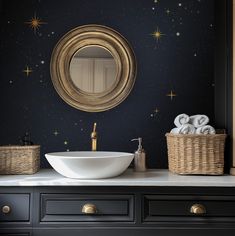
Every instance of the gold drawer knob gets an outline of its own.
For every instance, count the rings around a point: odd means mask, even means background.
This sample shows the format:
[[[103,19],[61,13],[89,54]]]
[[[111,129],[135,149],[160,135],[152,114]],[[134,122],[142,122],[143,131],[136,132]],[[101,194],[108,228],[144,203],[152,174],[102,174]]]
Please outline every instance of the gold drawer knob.
[[[97,213],[97,209],[95,205],[93,204],[87,203],[89,204],[85,204],[82,208],[82,213],[89,214],[96,214]]]
[[[197,215],[205,214],[206,212],[206,208],[201,204],[195,204],[193,205],[192,205],[190,209],[190,213]]]
[[[9,206],[6,205],[2,207],[2,213],[6,214],[10,213],[11,210],[10,206]]]

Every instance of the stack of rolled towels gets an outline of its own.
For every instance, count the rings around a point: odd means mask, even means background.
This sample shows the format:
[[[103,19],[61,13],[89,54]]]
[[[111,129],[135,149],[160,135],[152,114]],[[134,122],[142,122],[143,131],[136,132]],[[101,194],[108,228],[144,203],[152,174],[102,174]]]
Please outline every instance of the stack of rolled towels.
[[[186,114],[180,114],[175,118],[174,123],[176,127],[171,130],[171,133],[176,134],[214,134],[216,133],[214,128],[212,126],[208,125],[209,121],[209,118],[205,115],[197,115],[189,116]]]

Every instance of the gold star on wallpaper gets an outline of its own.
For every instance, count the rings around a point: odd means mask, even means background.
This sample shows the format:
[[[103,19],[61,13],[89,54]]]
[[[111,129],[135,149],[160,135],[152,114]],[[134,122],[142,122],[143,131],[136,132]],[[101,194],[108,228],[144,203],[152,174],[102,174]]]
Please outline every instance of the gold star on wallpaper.
[[[155,108],[154,112],[156,115],[159,111],[159,109],[157,108]]]
[[[170,10],[168,8],[166,11],[167,16],[168,15],[170,14]]]
[[[149,116],[154,117],[155,117],[159,111],[158,107],[157,109],[156,107],[153,111],[153,113]]]
[[[166,34],[163,34],[158,27],[157,30],[152,33],[152,36],[157,39],[158,42],[162,36]]]
[[[59,133],[56,129],[53,134],[54,134],[56,137]]]
[[[172,101],[174,97],[178,95],[176,94],[171,90],[170,93],[169,92],[166,96],[170,97],[171,99]]]
[[[64,145],[68,145],[68,141],[65,140],[64,143]]]
[[[31,72],[32,74],[33,70],[27,66],[26,67],[23,71],[26,75],[28,77],[30,74]]]
[[[41,19],[36,16],[36,12],[34,15],[34,17],[33,17],[27,22],[24,23],[29,25],[29,27],[31,27],[34,31],[35,34],[36,32],[39,28],[40,27],[42,26],[40,25],[47,24],[47,22],[43,22]]]

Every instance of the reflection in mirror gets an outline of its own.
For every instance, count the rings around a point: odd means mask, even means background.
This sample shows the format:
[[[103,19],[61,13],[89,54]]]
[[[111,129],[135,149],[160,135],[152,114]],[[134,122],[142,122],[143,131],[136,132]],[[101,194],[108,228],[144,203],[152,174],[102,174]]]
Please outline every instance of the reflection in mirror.
[[[113,57],[110,52],[102,47],[98,46],[89,46],[81,49],[76,52],[70,63],[70,74],[72,81],[76,87],[84,92],[91,93],[102,93],[108,91],[114,85],[117,78],[117,66],[115,61]]]

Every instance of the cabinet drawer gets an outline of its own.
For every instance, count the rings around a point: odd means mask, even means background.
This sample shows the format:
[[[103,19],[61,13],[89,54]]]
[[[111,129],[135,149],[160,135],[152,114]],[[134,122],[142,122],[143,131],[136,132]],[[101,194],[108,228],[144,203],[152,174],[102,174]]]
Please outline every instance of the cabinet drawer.
[[[2,222],[6,222],[10,221],[12,222],[25,221],[29,221],[29,215],[30,199],[30,195],[28,194],[7,194],[3,193],[5,194],[0,194],[0,221]]]
[[[202,221],[206,219],[214,218],[218,217],[221,218],[226,217],[227,220],[234,220],[235,214],[235,197],[227,196],[183,196],[151,195],[144,195],[144,203],[143,210],[144,214],[143,219],[145,221],[165,221],[167,216],[167,220],[174,221],[179,221],[183,219],[185,220]],[[198,213],[196,208],[200,208]]]
[[[41,194],[41,222],[55,221],[53,222],[59,221],[67,222],[69,221],[76,222],[83,221],[81,222],[89,221],[87,222],[98,221],[133,221],[133,213],[134,209],[133,204],[134,204],[133,195],[96,195],[64,194]],[[95,208],[95,212],[86,213],[82,211],[89,203]]]

